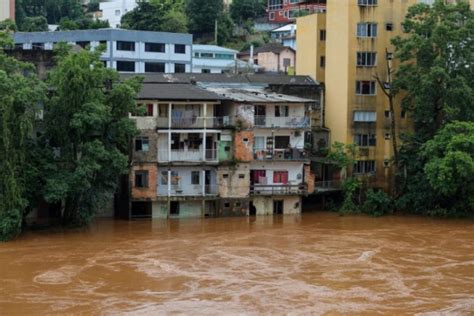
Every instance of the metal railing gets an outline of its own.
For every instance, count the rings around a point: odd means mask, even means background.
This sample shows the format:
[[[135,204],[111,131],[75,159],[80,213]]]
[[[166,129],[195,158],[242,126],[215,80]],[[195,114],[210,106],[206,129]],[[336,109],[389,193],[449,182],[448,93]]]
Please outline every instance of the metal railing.
[[[178,197],[176,196],[191,197],[214,196],[218,194],[218,188],[216,184],[208,185],[183,185],[180,184],[176,185],[171,185],[170,188],[166,185],[158,185],[158,196],[167,196]]]
[[[171,117],[171,128],[216,128],[230,125],[230,117],[193,117]],[[156,120],[157,127],[164,128],[170,127],[170,121],[168,117],[157,117]]]
[[[306,184],[292,185],[277,184],[275,185],[263,185],[255,184],[250,186],[250,194],[253,195],[304,195],[308,193],[308,188]]]
[[[172,151],[164,150],[158,150],[158,162],[199,162],[206,161],[210,162],[217,161],[217,149],[208,149],[204,150],[170,150]]]
[[[297,117],[278,117],[260,116],[256,115],[254,118],[254,124],[256,127],[275,128],[283,128],[287,127],[294,128],[310,128],[310,118],[305,116]]]
[[[281,160],[285,161],[300,160],[308,159],[308,153],[303,149],[291,148],[293,149],[277,149],[273,150],[259,149],[254,149],[254,160]]]

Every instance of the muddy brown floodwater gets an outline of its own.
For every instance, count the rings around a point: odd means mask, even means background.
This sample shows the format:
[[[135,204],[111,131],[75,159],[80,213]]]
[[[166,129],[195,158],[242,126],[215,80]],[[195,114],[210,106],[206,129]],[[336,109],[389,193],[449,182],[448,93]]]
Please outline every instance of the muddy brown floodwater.
[[[300,216],[140,222],[98,220],[87,231],[60,233],[28,233],[16,241],[0,245],[0,315],[79,314],[122,314],[145,315],[168,314],[211,315],[258,315],[379,314],[402,315],[406,314],[433,315],[445,314],[472,315],[474,310],[474,222],[469,220],[440,220],[412,217],[386,217],[377,219],[364,217],[342,217],[328,212]]]

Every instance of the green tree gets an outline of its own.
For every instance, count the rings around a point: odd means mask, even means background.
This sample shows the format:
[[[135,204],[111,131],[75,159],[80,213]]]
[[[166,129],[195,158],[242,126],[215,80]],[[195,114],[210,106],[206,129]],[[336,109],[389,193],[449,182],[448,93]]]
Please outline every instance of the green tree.
[[[73,30],[97,29],[104,28],[108,28],[110,24],[106,21],[95,20],[89,17],[85,17],[80,19],[75,20],[71,20],[67,18],[63,18],[60,22],[58,27],[58,31]]]
[[[152,1],[139,1],[137,7],[123,16],[121,22],[121,26],[127,29],[151,31],[176,32],[187,32],[187,19],[183,9],[182,3],[178,1],[164,0],[154,0]]]
[[[43,167],[47,169],[43,195],[48,203],[62,202],[64,206],[62,213],[63,223],[69,225],[86,225],[116,190],[119,176],[127,173],[129,141],[137,132],[134,121],[128,119],[128,114],[135,109],[135,98],[140,86],[138,80],[120,81],[116,71],[104,67],[100,57],[101,52],[80,51],[60,55],[57,66],[50,74],[48,83],[54,93],[48,100],[45,118],[45,138],[54,159]]]
[[[48,24],[46,18],[42,16],[37,16],[33,17],[28,17],[24,18],[23,22],[20,26],[20,31],[27,32],[35,32],[48,31]]]
[[[406,36],[396,38],[392,41],[396,48],[396,57],[400,59],[401,63],[393,84],[406,95],[401,106],[410,113],[414,121],[414,134],[402,135],[403,143],[399,153],[400,159],[399,177],[401,186],[399,191],[402,195],[397,202],[398,208],[423,214],[433,214],[433,209],[438,214],[458,214],[459,209],[453,201],[465,199],[457,191],[449,196],[439,194],[433,187],[434,162],[442,163],[444,160],[431,161],[422,150],[427,142],[435,138],[442,128],[453,121],[472,121],[474,117],[474,71],[474,38],[474,13],[465,1],[454,5],[438,0],[431,6],[420,4],[411,7],[403,24]]]
[[[266,4],[267,6],[267,0],[234,0],[230,7],[230,12],[231,16],[235,22],[241,24],[246,21],[250,19],[251,20],[261,16],[265,14]]]
[[[79,19],[84,17],[84,12],[79,0],[16,0],[15,4],[16,8],[16,20],[21,31],[29,31],[22,26],[27,18],[35,18],[44,17],[46,20],[46,24],[58,24],[62,18],[66,18],[73,20]]]
[[[0,170],[0,216],[0,240],[8,240],[13,238],[21,232],[24,214],[28,206],[28,201],[25,197],[25,193],[30,182],[26,172],[28,168],[27,157],[28,153],[27,144],[30,138],[36,111],[39,103],[44,99],[45,91],[44,86],[34,74],[34,67],[29,64],[20,62],[5,55],[2,48],[0,48]],[[0,47],[4,45],[11,45],[12,41],[5,32],[0,32]]]
[[[229,14],[225,13],[219,17],[218,22],[218,28],[217,45],[225,45],[223,44],[230,42],[233,37],[234,24]]]
[[[209,33],[214,32],[215,28],[215,22],[219,19],[223,12],[223,0],[186,0],[186,13],[188,18],[189,24],[189,30],[194,33]]]
[[[474,215],[474,122],[454,122],[447,125],[437,133],[435,137],[424,145],[421,150],[421,154],[427,161],[424,167],[424,173],[431,187],[437,196],[440,204],[437,209],[451,210],[457,215]]]

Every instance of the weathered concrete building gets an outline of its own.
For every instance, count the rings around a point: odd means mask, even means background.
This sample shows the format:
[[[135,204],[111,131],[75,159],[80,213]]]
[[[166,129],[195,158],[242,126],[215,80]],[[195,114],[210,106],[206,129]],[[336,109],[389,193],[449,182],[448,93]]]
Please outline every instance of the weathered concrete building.
[[[174,218],[289,214],[301,212],[302,197],[314,188],[314,178],[309,169],[309,158],[305,151],[307,138],[310,127],[309,112],[316,109],[314,100],[287,95],[270,91],[270,86],[280,87],[291,83],[290,78],[296,86],[304,84],[313,88],[317,84],[302,77],[289,78],[285,76],[271,77],[265,76],[197,75],[146,75],[137,103],[142,110],[139,115],[132,116],[141,132],[133,141],[132,168],[128,182],[130,198],[127,218]]]

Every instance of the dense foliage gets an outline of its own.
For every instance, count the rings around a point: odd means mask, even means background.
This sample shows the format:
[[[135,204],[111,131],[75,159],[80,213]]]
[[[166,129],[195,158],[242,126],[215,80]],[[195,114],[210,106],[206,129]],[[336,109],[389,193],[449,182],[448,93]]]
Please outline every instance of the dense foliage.
[[[250,19],[254,19],[264,15],[267,3],[267,0],[234,0],[230,7],[230,13],[234,21],[240,23],[240,24]]]
[[[404,142],[400,152],[401,171],[399,177],[401,197],[398,201],[398,208],[422,214],[450,215],[473,215],[474,209],[470,197],[473,193],[471,183],[466,179],[474,179],[474,172],[470,166],[474,152],[469,144],[472,140],[472,122],[474,118],[474,37],[474,13],[465,1],[455,5],[437,1],[432,7],[422,3],[411,7],[403,26],[408,35],[394,39],[396,55],[402,63],[397,73],[395,83],[406,95],[403,105],[414,120],[415,129],[413,134],[404,136]]]
[[[186,13],[188,17],[189,25],[189,30],[193,33],[210,33],[214,32],[215,26],[215,22],[219,19],[222,14],[224,6],[223,4],[223,0],[186,0],[185,7]]]
[[[139,30],[153,31],[174,32],[178,33],[183,32],[187,32],[187,18],[184,12],[184,3],[179,1],[167,0],[153,0],[149,1],[139,1],[137,7],[123,16],[121,22],[121,27],[128,29]]]
[[[35,116],[39,105],[43,100],[45,91],[44,86],[34,74],[34,69],[32,65],[20,62],[12,58],[6,56],[0,48],[0,171],[0,240],[8,240],[19,234],[21,230],[23,217],[28,206],[28,201],[26,197],[26,192],[31,181],[26,171],[29,170],[28,151],[28,141],[31,137]],[[0,32],[0,47],[13,45],[6,32]]]

